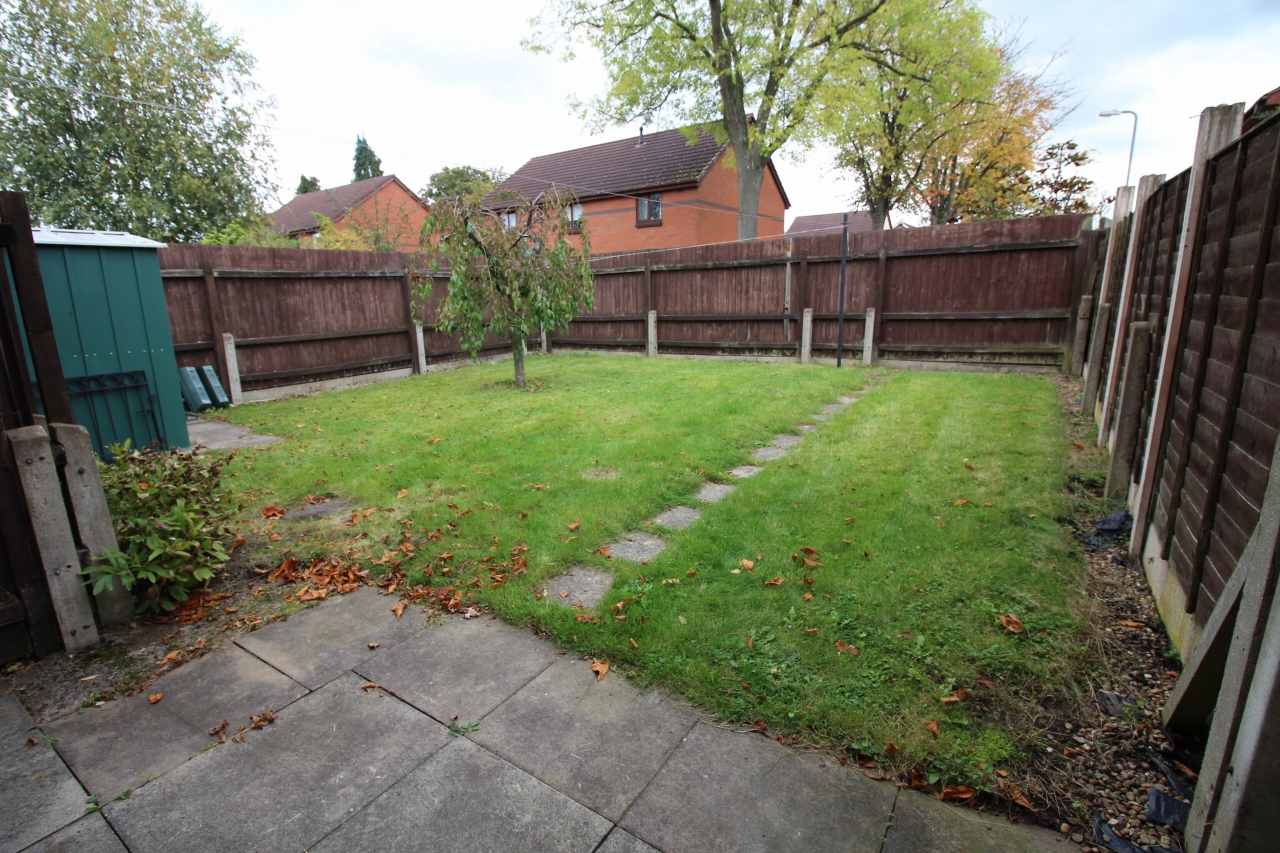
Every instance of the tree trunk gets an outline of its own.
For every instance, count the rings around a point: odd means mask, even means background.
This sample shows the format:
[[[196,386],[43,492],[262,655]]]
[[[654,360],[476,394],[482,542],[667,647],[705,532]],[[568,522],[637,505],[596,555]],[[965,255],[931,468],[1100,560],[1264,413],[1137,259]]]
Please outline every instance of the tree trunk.
[[[758,235],[758,221],[760,197],[765,169],[762,165],[754,164],[755,158],[748,151],[745,156],[735,156],[738,174],[739,197],[738,216],[738,240],[754,240]]]
[[[889,206],[887,201],[883,199],[878,199],[871,202],[869,206],[869,212],[872,219],[872,231],[884,230],[888,215],[889,210]]]
[[[512,332],[510,337],[512,348],[516,387],[522,389],[526,387],[525,364],[525,339],[519,332]]]

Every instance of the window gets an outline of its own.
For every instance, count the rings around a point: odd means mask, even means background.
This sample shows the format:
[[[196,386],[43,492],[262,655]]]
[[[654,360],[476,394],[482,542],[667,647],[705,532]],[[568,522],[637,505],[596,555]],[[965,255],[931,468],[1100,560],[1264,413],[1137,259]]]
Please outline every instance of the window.
[[[637,227],[662,225],[662,198],[661,193],[655,193],[637,198]]]
[[[570,232],[577,233],[581,231],[583,222],[583,209],[581,203],[572,203],[566,210],[567,215],[570,222]]]
[[[517,213],[514,211],[506,211],[501,214],[503,223],[506,228],[515,228],[517,223]]]

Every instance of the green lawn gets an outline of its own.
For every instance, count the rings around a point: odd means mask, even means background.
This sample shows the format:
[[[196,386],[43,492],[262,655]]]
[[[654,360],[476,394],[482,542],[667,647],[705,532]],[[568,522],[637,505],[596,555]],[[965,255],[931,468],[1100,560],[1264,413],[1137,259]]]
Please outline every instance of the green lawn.
[[[1045,378],[1017,375],[883,372],[883,383],[864,389],[874,375],[862,369],[559,355],[529,359],[529,391],[513,389],[509,363],[482,365],[340,392],[236,408],[231,420],[294,440],[243,453],[228,467],[252,524],[265,505],[300,506],[308,493],[332,495],[376,511],[350,529],[321,522],[276,524],[299,557],[328,552],[379,558],[410,528],[423,549],[403,561],[411,582],[440,585],[484,578],[468,592],[511,622],[538,625],[566,647],[611,660],[614,670],[666,686],[735,723],[761,721],[810,743],[853,747],[896,767],[918,766],[947,779],[977,783],[1038,744],[1021,721],[1036,704],[1071,702],[1083,658],[1082,564],[1062,526],[1068,445],[1056,388]],[[662,531],[644,523],[671,505],[699,505],[694,497],[705,479],[729,481],[726,472],[780,432],[789,432],[841,393],[862,397],[720,503],[704,506],[702,520],[681,532]],[[616,580],[590,623],[535,591],[547,577],[580,563],[609,569]],[[609,559],[593,551],[635,529],[660,533],[669,547],[647,567]],[[528,545],[529,572],[489,590],[491,554],[501,563],[520,542]],[[1013,612],[1026,626],[1019,635],[1006,630],[999,617]],[[456,566],[448,577],[423,577],[427,567]],[[942,702],[962,687],[973,692],[963,702]],[[622,621],[608,607],[626,598]],[[425,538],[440,527],[443,541]]]

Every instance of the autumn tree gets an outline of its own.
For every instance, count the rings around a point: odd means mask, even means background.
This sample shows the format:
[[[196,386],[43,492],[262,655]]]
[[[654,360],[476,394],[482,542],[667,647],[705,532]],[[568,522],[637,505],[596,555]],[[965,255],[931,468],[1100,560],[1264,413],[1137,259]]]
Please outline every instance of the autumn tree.
[[[482,210],[478,203],[461,197],[437,202],[422,229],[425,242],[433,242],[438,252],[432,259],[432,268],[439,271],[441,258],[450,264],[449,292],[440,309],[436,328],[460,336],[462,348],[476,359],[489,334],[510,339],[517,388],[525,388],[525,350],[527,340],[535,331],[566,327],[575,315],[594,306],[593,282],[589,262],[589,238],[585,229],[575,236],[581,248],[570,243],[571,224],[568,210],[576,200],[572,193],[552,189],[531,200],[515,196],[498,199],[499,212]],[[418,286],[418,303],[425,304],[429,279]]]
[[[375,177],[380,177],[384,174],[381,169],[381,162],[367,141],[362,135],[357,135],[354,158],[354,181],[359,181]]]
[[[317,177],[302,175],[296,191],[296,196],[318,191],[322,188]]]
[[[503,178],[499,170],[485,170],[466,165],[445,167],[430,176],[428,185],[424,188],[421,194],[424,200],[431,202],[461,198],[473,201],[483,199]]]
[[[26,192],[35,219],[49,225],[126,231],[162,241],[190,241],[260,211],[269,191],[270,145],[260,124],[271,103],[260,98],[252,77],[255,62],[236,37],[224,35],[195,3],[188,0],[0,0],[0,163],[0,188]]]
[[[535,19],[536,34],[527,44],[535,49],[550,49],[563,43],[567,57],[576,38],[597,48],[609,77],[608,91],[584,105],[584,113],[601,125],[670,118],[695,134],[702,129],[731,144],[739,188],[738,239],[755,239],[761,187],[769,159],[826,103],[832,76],[845,65],[887,61],[882,48],[884,32],[892,26],[893,0],[657,0],[554,0],[546,20],[553,22],[550,30],[542,19]],[[933,6],[947,6],[947,0],[935,0]]]

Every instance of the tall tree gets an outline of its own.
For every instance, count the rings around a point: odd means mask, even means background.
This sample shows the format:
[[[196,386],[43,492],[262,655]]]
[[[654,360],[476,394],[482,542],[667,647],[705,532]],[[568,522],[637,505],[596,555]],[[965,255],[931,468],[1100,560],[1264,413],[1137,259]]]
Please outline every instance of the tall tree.
[[[422,190],[422,197],[428,201],[450,200],[460,198],[468,200],[478,201],[488,194],[502,179],[501,170],[483,170],[469,165],[445,167],[431,175],[428,185]]]
[[[564,327],[581,311],[590,311],[595,299],[589,260],[589,239],[585,229],[581,232],[579,249],[569,242],[571,227],[567,211],[575,200],[573,193],[550,189],[532,200],[516,198],[503,199],[504,212],[482,211],[476,202],[459,198],[437,201],[421,232],[435,241],[439,253],[431,263],[438,270],[441,256],[450,263],[449,293],[440,310],[436,328],[461,335],[462,348],[476,358],[489,335],[508,336],[512,346],[516,388],[526,386],[524,361],[526,340],[536,331]],[[419,285],[418,302],[424,304],[430,278]]]
[[[317,177],[302,175],[296,191],[296,195],[300,195],[318,191],[322,188]]]
[[[884,62],[881,27],[891,24],[885,9],[888,0],[592,0],[554,0],[550,13],[556,32],[538,30],[527,45],[535,49],[552,49],[562,38],[568,52],[577,37],[598,48],[609,78],[608,92],[587,104],[584,111],[603,125],[666,117],[707,130],[732,146],[739,187],[738,239],[755,239],[761,187],[768,161],[822,105],[832,73],[847,63]]]
[[[354,180],[358,181],[383,175],[380,158],[378,158],[371,147],[363,136],[357,136],[354,157]]]
[[[189,0],[0,0],[0,160],[10,165],[0,175],[0,187],[26,192],[35,217],[44,223],[66,227],[124,230],[162,241],[189,241],[259,211],[269,190],[270,142],[256,123],[271,103],[260,99],[251,77],[254,61],[235,37],[226,36]]]
[[[846,73],[834,75],[836,83],[820,128],[834,144],[837,165],[852,172],[858,182],[857,202],[869,209],[874,229],[883,229],[892,209],[913,206],[933,155],[963,123],[973,106],[988,100],[1000,75],[1000,56],[986,29],[986,15],[967,0],[939,4],[931,0],[900,0],[896,25],[883,43],[882,62],[846,66]]]

